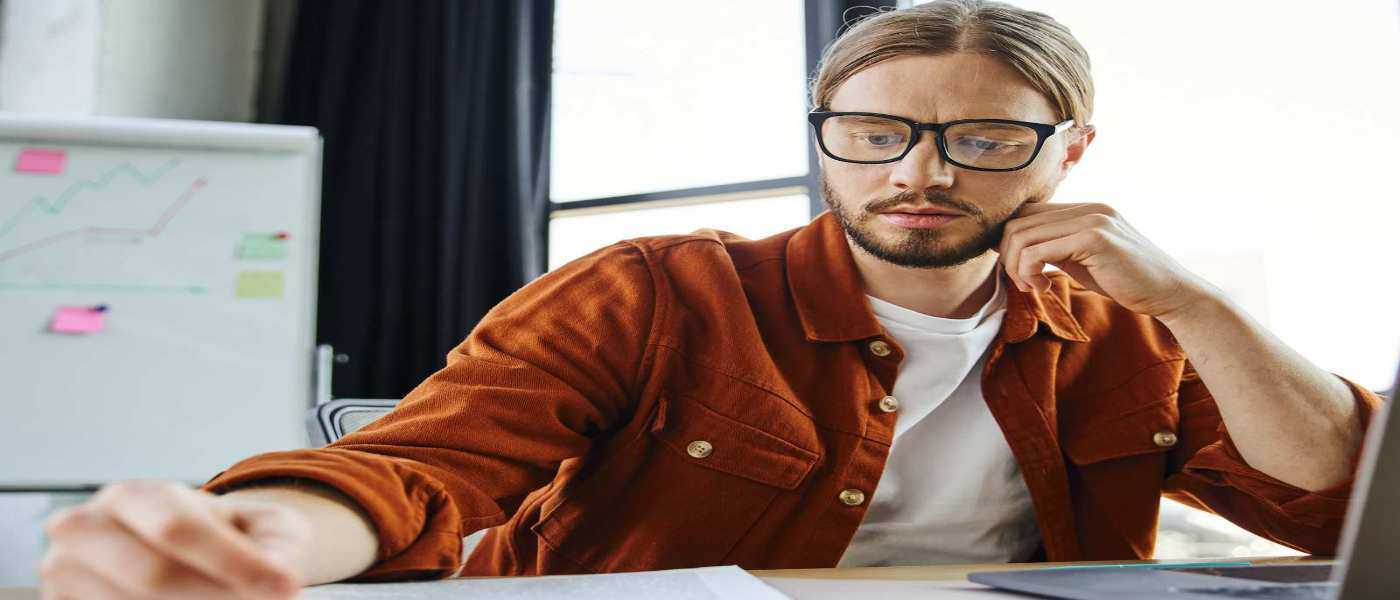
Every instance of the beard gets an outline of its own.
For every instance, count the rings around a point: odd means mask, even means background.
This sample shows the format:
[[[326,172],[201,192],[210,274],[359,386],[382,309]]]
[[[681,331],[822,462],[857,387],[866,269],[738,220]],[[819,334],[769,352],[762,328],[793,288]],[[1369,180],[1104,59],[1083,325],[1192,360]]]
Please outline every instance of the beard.
[[[822,199],[839,222],[847,236],[859,247],[876,258],[902,267],[921,268],[944,268],[958,266],[982,255],[1000,244],[1006,223],[1025,201],[1017,203],[1001,214],[989,215],[978,206],[953,197],[942,190],[930,189],[921,193],[907,192],[857,208],[840,201],[830,185],[826,173],[822,173],[820,178]],[[947,239],[948,235],[940,229],[909,229],[897,240],[890,242],[877,239],[870,221],[879,218],[877,213],[901,205],[931,205],[953,209],[967,216],[979,229],[973,236],[959,242]]]

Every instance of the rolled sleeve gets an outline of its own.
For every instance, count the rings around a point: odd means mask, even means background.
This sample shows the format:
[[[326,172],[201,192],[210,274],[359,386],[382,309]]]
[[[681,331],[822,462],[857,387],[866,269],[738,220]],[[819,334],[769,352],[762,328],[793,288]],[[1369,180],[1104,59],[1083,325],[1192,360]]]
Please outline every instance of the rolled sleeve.
[[[1360,448],[1350,459],[1350,476],[1325,490],[1310,491],[1288,484],[1249,466],[1231,439],[1213,399],[1202,383],[1189,370],[1179,394],[1182,418],[1183,437],[1189,444],[1177,462],[1179,469],[1167,480],[1165,494],[1169,498],[1215,513],[1258,535],[1298,550],[1314,554],[1332,554],[1335,550],[1362,456]],[[1339,376],[1352,392],[1364,432],[1368,428],[1381,400],[1377,395]]]
[[[462,543],[458,525],[488,527],[504,521],[506,516],[498,511],[493,515],[463,519],[441,483],[432,480],[410,466],[386,459],[333,448],[263,454],[238,463],[203,485],[206,491],[221,493],[270,480],[293,479],[311,481],[336,489],[357,504],[369,518],[379,540],[379,546],[373,568],[354,578],[361,581],[444,577],[454,574],[459,565]]]

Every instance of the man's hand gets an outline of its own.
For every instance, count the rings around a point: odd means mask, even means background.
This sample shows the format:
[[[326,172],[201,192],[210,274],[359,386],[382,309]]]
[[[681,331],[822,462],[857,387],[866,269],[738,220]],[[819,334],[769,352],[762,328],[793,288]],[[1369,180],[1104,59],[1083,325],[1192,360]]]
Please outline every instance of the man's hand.
[[[998,252],[1009,278],[1023,291],[1048,289],[1050,279],[1042,273],[1047,265],[1054,265],[1087,288],[1111,298],[1129,310],[1161,319],[1184,311],[1193,304],[1211,296],[1211,287],[1185,269],[1134,229],[1112,208],[1103,204],[1067,204],[1027,203],[1007,222]]]
[[[302,583],[295,567],[303,563],[310,545],[311,529],[306,517],[296,510],[277,504],[228,496],[220,497],[169,482],[136,481],[113,484],[102,489],[89,503],[56,513],[46,524],[51,544],[40,568],[42,594],[45,599],[132,598],[201,598],[276,599],[296,597]]]

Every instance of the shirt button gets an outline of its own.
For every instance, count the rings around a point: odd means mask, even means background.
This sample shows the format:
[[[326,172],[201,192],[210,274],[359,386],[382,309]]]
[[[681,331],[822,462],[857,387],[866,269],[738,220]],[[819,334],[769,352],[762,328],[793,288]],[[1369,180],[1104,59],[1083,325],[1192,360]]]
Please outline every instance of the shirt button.
[[[886,357],[892,353],[892,348],[888,343],[882,340],[875,340],[869,343],[869,350],[877,357]]]
[[[848,506],[857,506],[862,504],[865,499],[865,495],[862,491],[855,489],[846,489],[839,493],[839,500],[844,504]]]
[[[899,401],[893,396],[884,396],[878,403],[879,409],[884,412],[888,413],[892,413],[897,411],[899,407]]]
[[[705,458],[711,454],[713,450],[712,444],[703,440],[696,440],[687,445],[687,453],[692,457],[699,459]]]
[[[1160,447],[1170,447],[1176,444],[1178,440],[1177,436],[1175,433],[1168,431],[1163,431],[1155,434],[1153,440],[1156,445]]]

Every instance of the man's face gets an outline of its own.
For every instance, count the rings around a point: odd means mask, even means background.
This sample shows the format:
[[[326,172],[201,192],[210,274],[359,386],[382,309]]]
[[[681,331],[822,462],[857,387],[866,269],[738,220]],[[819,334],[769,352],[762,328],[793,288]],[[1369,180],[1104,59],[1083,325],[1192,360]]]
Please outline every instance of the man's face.
[[[964,169],[944,162],[935,146],[934,133],[925,131],[916,146],[900,162],[884,164],[852,164],[822,156],[822,196],[856,245],[877,258],[902,266],[926,268],[954,266],[980,256],[999,243],[1003,225],[1023,203],[1046,201],[1082,151],[1088,140],[1067,145],[1071,130],[1051,137],[1031,164],[1015,172],[987,172]],[[893,58],[856,73],[836,90],[827,110],[873,112],[900,116],[924,123],[974,118],[998,118],[1053,124],[1059,121],[1051,103],[1012,68],[987,55],[960,53],[934,56],[920,55]],[[913,216],[903,211],[939,210],[955,216]]]

